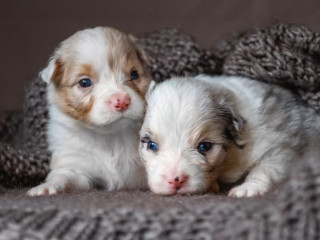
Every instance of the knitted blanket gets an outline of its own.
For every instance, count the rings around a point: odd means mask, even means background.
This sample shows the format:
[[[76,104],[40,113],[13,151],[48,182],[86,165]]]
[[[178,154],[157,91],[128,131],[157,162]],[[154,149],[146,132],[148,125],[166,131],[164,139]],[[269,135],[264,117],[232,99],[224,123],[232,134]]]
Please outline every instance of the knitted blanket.
[[[307,156],[299,162],[286,181],[275,191],[265,196],[248,199],[235,199],[222,195],[207,194],[196,196],[183,196],[163,197],[155,195],[148,191],[127,191],[110,192],[94,190],[87,193],[72,193],[55,196],[31,198],[25,196],[26,188],[35,185],[44,179],[49,170],[48,165],[50,154],[47,150],[46,135],[45,131],[47,123],[46,94],[46,85],[40,79],[36,79],[26,91],[23,111],[18,113],[2,113],[0,117],[0,191],[0,239],[138,239],[273,239],[320,239],[320,162],[317,156]],[[155,80],[160,81],[174,75],[194,75],[199,73],[237,75],[281,85],[295,92],[312,108],[320,114],[320,34],[303,27],[282,24],[265,29],[260,29],[239,34],[210,51],[202,49],[192,38],[176,30],[162,30],[140,37],[139,42],[149,56],[151,71]],[[315,142],[313,148],[319,148],[320,142]]]

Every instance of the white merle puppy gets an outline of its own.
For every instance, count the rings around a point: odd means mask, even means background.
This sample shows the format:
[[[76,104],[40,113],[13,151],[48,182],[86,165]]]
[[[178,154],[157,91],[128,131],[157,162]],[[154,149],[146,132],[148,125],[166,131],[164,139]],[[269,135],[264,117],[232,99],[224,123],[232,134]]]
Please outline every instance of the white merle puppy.
[[[229,191],[229,196],[240,197],[250,197],[264,194],[287,177],[292,163],[300,159],[311,150],[309,146],[319,136],[320,120],[317,114],[313,110],[308,108],[290,92],[280,87],[238,77],[213,77],[201,75],[195,78],[174,78],[159,84],[152,83],[147,94],[147,111],[140,135],[141,139],[140,154],[146,167],[150,189],[157,194],[169,195],[177,193],[200,193],[208,191],[218,191],[219,183],[233,183],[245,176],[244,182]]]
[[[145,112],[145,101],[144,96],[151,80],[147,67],[147,61],[144,53],[137,45],[132,37],[112,28],[104,27],[82,30],[61,43],[50,60],[48,65],[40,74],[43,80],[48,83],[48,106],[49,110],[48,137],[49,148],[52,152],[51,169],[44,183],[30,190],[28,194],[32,196],[58,193],[70,190],[87,190],[97,185],[109,190],[138,188],[144,185],[145,179],[145,171],[140,161],[138,152],[139,140],[139,132]]]

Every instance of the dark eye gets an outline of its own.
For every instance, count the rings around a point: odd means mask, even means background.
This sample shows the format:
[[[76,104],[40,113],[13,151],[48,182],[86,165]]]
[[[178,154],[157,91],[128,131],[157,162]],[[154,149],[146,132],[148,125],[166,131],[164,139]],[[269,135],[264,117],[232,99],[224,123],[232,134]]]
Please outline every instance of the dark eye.
[[[149,149],[153,151],[157,151],[158,149],[158,144],[152,141],[149,141],[147,144],[147,149]]]
[[[79,83],[80,87],[85,88],[87,88],[91,86],[92,85],[92,81],[90,79],[86,78],[82,79],[79,81]]]
[[[130,75],[130,79],[133,80],[140,78],[139,77],[139,75],[137,71],[136,70],[132,70],[134,71],[131,71]]]
[[[208,142],[201,142],[198,147],[199,154],[200,153],[204,155],[207,151],[208,152],[212,147],[212,143]]]

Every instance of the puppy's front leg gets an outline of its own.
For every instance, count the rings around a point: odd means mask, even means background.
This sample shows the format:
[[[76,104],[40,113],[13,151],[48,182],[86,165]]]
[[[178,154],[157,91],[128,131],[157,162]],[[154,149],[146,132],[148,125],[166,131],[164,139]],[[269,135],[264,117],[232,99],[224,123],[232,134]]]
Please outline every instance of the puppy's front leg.
[[[229,191],[228,196],[235,197],[252,197],[262,195],[268,191],[271,187],[271,180],[266,172],[268,170],[263,166],[259,165],[252,169],[249,173],[244,182],[240,185],[233,188]]]
[[[85,175],[70,169],[62,168],[57,168],[52,170],[46,178],[46,182],[35,187],[29,190],[27,193],[30,197],[31,196],[51,195],[55,194],[73,190],[81,190],[86,191],[90,190],[91,186],[90,181]]]
[[[269,164],[260,164],[255,167],[250,171],[245,180],[241,185],[235,187],[230,190],[228,196],[235,197],[250,197],[259,196],[264,194],[268,192],[273,186],[273,184],[281,182],[285,177],[284,171],[283,171],[286,167],[282,164],[276,166]]]

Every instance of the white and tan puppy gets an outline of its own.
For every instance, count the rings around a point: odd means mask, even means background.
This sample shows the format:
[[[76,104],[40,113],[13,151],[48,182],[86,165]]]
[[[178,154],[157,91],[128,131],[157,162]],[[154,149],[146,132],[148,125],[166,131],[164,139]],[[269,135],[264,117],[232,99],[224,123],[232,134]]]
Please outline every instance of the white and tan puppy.
[[[148,183],[152,191],[159,194],[169,195],[177,193],[200,193],[208,191],[218,191],[218,183],[233,183],[245,176],[244,182],[230,190],[229,196],[242,197],[250,197],[264,194],[288,175],[291,165],[310,151],[310,146],[313,140],[319,135],[320,123],[319,118],[313,110],[309,109],[288,91],[280,87],[238,77],[219,77],[199,76],[195,78],[174,78],[159,84],[151,84],[147,97],[148,106],[144,122],[140,134],[141,139],[140,154],[147,170]]]
[[[49,149],[52,153],[51,170],[44,183],[30,190],[27,194],[32,195],[54,194],[71,190],[87,190],[97,185],[109,190],[138,188],[144,185],[145,173],[143,166],[139,160],[138,149],[139,141],[138,132],[142,122],[145,110],[145,103],[144,96],[149,85],[151,78],[147,70],[146,56],[136,44],[133,38],[117,30],[105,26],[80,31],[61,43],[55,52],[48,65],[40,74],[43,80],[48,83],[48,103],[49,113],[48,136]]]

